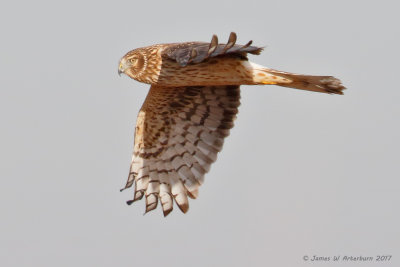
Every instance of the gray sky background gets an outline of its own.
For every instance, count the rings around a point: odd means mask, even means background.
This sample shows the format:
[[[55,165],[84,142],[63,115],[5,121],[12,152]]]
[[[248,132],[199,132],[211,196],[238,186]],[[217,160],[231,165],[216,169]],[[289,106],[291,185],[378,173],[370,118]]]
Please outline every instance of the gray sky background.
[[[365,266],[400,266],[399,168],[400,130],[399,124],[400,106],[399,69],[400,25],[398,1],[200,1],[64,1],[3,1],[0,10],[0,118],[2,123],[0,145],[0,266],[340,266],[360,266],[361,263],[303,262],[303,256],[362,256],[393,255],[390,262],[361,264]],[[240,112],[230,136],[200,191],[199,199],[190,202],[188,215],[176,210],[164,219],[160,209],[143,216],[144,201],[128,206],[124,202],[133,197],[133,190],[119,191],[126,181],[133,145],[133,133],[137,114],[149,87],[117,74],[118,60],[130,49],[157,43],[192,41],[209,41],[214,33],[225,43],[231,30],[238,34],[238,44],[254,39],[254,45],[267,46],[261,56],[250,56],[252,61],[275,69],[308,74],[335,75],[348,87],[344,96],[327,95],[271,86],[243,86]]]

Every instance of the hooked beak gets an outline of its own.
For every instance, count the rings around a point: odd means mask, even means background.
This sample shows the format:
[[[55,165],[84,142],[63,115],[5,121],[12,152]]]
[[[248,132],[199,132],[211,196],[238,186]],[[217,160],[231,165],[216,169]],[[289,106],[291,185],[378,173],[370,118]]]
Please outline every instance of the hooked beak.
[[[123,67],[121,62],[119,65],[118,72],[118,74],[120,77],[122,72],[123,74]]]

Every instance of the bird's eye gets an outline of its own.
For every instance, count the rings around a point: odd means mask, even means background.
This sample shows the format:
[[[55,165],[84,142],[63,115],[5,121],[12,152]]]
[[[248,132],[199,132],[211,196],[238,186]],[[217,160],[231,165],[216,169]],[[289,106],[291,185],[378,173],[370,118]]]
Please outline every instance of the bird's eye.
[[[129,60],[130,63],[135,63],[137,59],[136,58],[132,58],[130,59]]]

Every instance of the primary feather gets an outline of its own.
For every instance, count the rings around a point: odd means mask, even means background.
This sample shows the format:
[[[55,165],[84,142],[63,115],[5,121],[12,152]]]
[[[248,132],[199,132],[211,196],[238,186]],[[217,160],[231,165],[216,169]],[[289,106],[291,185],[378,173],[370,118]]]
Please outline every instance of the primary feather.
[[[156,209],[159,200],[165,217],[173,210],[173,199],[182,212],[186,213],[189,207],[188,197],[198,198],[199,188],[204,183],[204,177],[222,149],[225,137],[229,135],[240,104],[240,84],[259,85],[271,84],[305,90],[340,95],[345,88],[338,79],[331,76],[317,76],[297,74],[270,69],[248,61],[247,54],[259,55],[263,48],[252,45],[252,40],[244,45],[236,44],[237,37],[235,33],[231,33],[226,44],[220,44],[216,35],[213,36],[210,43],[202,42],[191,42],[155,45],[130,51],[120,60],[119,71],[138,81],[150,84],[151,88],[139,113],[135,131],[135,144],[129,176],[125,188],[135,185],[135,192],[132,200],[128,201],[128,205],[146,196],[146,212]]]

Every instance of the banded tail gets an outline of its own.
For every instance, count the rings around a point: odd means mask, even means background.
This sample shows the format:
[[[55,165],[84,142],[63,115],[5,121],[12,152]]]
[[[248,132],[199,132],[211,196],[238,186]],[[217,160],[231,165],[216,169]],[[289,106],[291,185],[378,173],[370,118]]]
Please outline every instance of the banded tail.
[[[340,80],[332,76],[318,76],[297,74],[270,69],[253,63],[249,62],[246,67],[247,69],[251,69],[253,77],[253,82],[256,84],[272,84],[292,88],[311,91],[326,93],[331,94],[338,94],[343,95],[343,90],[347,88],[342,85]]]

